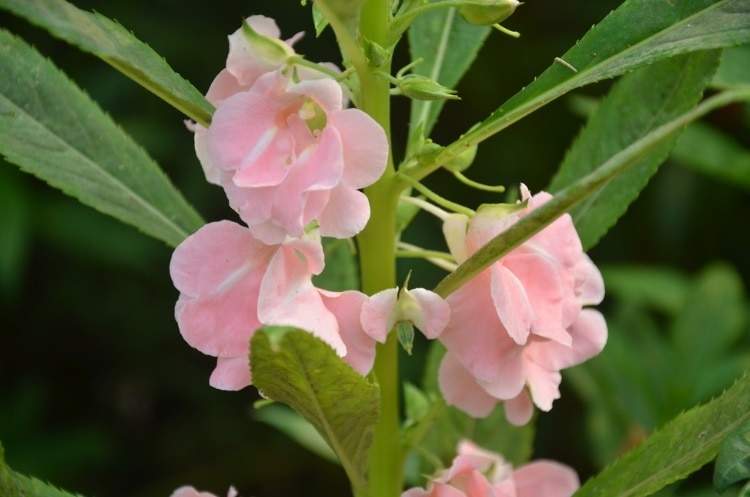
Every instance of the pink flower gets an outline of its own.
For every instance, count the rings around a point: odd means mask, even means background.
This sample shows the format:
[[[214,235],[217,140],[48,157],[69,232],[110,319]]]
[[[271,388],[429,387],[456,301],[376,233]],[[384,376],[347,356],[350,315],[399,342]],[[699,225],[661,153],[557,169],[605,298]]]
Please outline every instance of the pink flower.
[[[446,301],[433,292],[422,288],[413,289],[401,288],[395,288],[382,291],[372,296],[362,307],[361,320],[362,327],[365,333],[379,342],[385,343],[388,334],[399,321],[408,321],[415,325],[428,339],[436,339],[446,327],[450,318],[450,308]]]
[[[289,239],[278,245],[267,245],[260,241],[245,227],[226,221],[208,224],[186,239],[174,252],[170,267],[172,279],[180,293],[175,312],[181,334],[190,345],[205,354],[217,357],[217,364],[209,381],[213,387],[225,390],[239,390],[251,384],[249,361],[249,341],[257,329],[264,325],[288,325],[307,330],[328,344],[363,375],[371,369],[374,358],[375,342],[364,333],[359,325],[359,312],[367,296],[353,291],[340,293],[324,292],[312,286],[311,277],[323,270],[323,251],[316,234],[299,239]]]
[[[447,401],[476,417],[487,416],[498,402],[505,401],[507,419],[516,424],[525,424],[533,414],[532,402],[545,411],[549,411],[554,400],[559,398],[560,370],[576,365],[598,354],[606,344],[607,328],[601,313],[584,307],[600,303],[604,295],[604,286],[600,273],[584,252],[570,216],[565,215],[491,266],[447,299],[451,307],[451,321],[440,338],[448,351],[440,368],[440,385]],[[544,192],[532,197],[523,186],[523,201],[528,201],[528,206],[483,206],[472,220],[456,214],[445,220],[444,229],[451,252],[461,262],[516,221],[552,197]]]
[[[175,490],[171,495],[171,497],[216,497],[213,493],[207,492],[202,492],[197,490],[191,486],[184,486]],[[230,487],[227,493],[227,497],[237,497],[237,492],[234,487]]]
[[[536,461],[513,470],[512,466],[499,455],[486,451],[467,441],[459,443],[458,454],[449,468],[434,478],[427,489],[414,488],[403,493],[401,497],[571,497],[580,485],[577,475],[571,468],[552,461]]]
[[[323,236],[349,238],[362,230],[369,219],[369,202],[359,190],[374,183],[384,172],[388,156],[388,142],[383,128],[365,113],[356,109],[345,109],[347,102],[340,84],[326,75],[304,67],[289,66],[280,58],[264,57],[260,48],[251,44],[241,29],[230,37],[230,51],[226,69],[219,74],[212,84],[206,97],[217,107],[210,128],[195,127],[195,148],[208,181],[223,186],[232,206],[261,239],[269,243],[278,243],[288,235],[298,237],[309,223],[318,221]],[[273,20],[260,16],[248,18],[248,26],[276,41],[280,33]],[[274,46],[286,47],[292,56],[291,42],[277,42]]]

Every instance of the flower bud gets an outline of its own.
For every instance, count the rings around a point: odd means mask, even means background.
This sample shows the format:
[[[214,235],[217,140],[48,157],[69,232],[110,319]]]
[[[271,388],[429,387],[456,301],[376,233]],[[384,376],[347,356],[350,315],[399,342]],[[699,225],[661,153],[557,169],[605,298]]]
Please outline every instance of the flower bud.
[[[461,172],[469,168],[472,164],[476,156],[478,147],[476,144],[467,148],[464,151],[448,160],[444,165],[445,168],[453,172]]]
[[[446,87],[427,77],[414,74],[409,74],[398,79],[397,84],[401,94],[417,100],[456,100],[460,99],[454,90]]]
[[[472,1],[459,8],[461,14],[467,22],[477,25],[492,25],[503,21],[510,17],[521,4],[518,0],[470,0]]]
[[[242,31],[245,39],[249,45],[250,52],[267,63],[274,66],[280,66],[286,63],[289,58],[295,55],[293,48],[283,41],[277,38],[266,36],[257,32],[248,22],[243,22]]]

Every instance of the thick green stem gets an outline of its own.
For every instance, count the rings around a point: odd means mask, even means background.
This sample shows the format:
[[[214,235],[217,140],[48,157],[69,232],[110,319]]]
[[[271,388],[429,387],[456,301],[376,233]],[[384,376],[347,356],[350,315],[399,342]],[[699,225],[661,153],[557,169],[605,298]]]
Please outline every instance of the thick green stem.
[[[400,436],[398,362],[398,339],[392,334],[387,343],[378,347],[374,371],[381,389],[381,416],[375,430],[373,446],[371,451],[369,475],[370,497],[398,497],[402,489],[402,454]],[[363,290],[369,294],[396,286],[395,254],[396,250],[396,210],[399,196],[398,189],[394,187],[395,175],[392,158],[390,157],[386,172],[379,182],[366,190],[371,206],[371,218],[366,228],[358,237]],[[378,71],[390,72],[390,61],[383,67],[372,67],[368,65],[356,65],[360,81],[360,93],[359,106],[381,124],[390,138],[390,100],[388,80],[378,75]],[[360,27],[361,35],[384,46],[388,43],[391,0],[367,0],[363,8]]]

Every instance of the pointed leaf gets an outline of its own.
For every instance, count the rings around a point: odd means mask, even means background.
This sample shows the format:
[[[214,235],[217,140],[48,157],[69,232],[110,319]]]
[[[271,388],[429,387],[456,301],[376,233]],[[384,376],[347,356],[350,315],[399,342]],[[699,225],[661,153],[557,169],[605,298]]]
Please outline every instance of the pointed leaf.
[[[47,30],[53,35],[74,45],[83,50],[100,58],[194,120],[204,125],[210,123],[213,107],[194,86],[173,70],[161,56],[121,25],[97,13],[86,12],[63,0],[0,0],[0,9],[8,10],[34,24]]]
[[[607,96],[599,105],[569,150],[550,186],[552,192],[558,191],[592,171],[600,163],[660,126],[690,109],[699,101],[718,65],[720,51],[706,51],[676,57],[652,65],[626,76],[614,86]],[[573,209],[571,213],[585,249],[592,247],[625,212],[668,156],[677,138],[673,137],[657,147],[624,173]]]
[[[742,46],[726,49],[725,48],[719,68],[714,78],[713,85],[718,88],[725,89],[741,86],[750,86],[750,43]]]
[[[423,59],[414,69],[414,73],[428,77],[446,87],[453,89],[473,62],[490,32],[490,27],[472,25],[465,21],[459,14],[456,8],[444,8],[427,12],[419,16],[410,27],[408,35],[412,60]],[[410,130],[414,131],[420,122],[424,122],[423,134],[429,136],[444,105],[444,101],[421,101],[413,100],[411,110]]]
[[[638,447],[622,457],[584,485],[573,497],[643,497],[654,493],[669,484],[684,478],[700,468],[715,457],[723,440],[732,432],[750,419],[750,376],[745,375],[721,396],[706,404],[686,412],[672,420]]]
[[[748,422],[738,428],[726,438],[722,444],[715,464],[714,479],[714,485],[719,491],[723,491],[735,483],[746,480],[750,480],[750,422]]]
[[[335,454],[315,428],[315,427],[298,414],[288,408],[277,405],[272,405],[262,408],[256,412],[255,419],[275,428],[289,437],[303,447],[315,454],[331,462],[338,464],[338,460]]]
[[[379,416],[379,387],[373,381],[358,374],[338,356],[332,348],[307,332],[292,328],[276,328],[268,327],[254,334],[251,345],[251,358],[253,382],[266,397],[288,405],[300,414],[316,428],[336,454],[352,483],[356,494],[366,487],[367,462],[375,424]]]
[[[153,160],[56,67],[23,41],[4,31],[0,31],[0,114],[0,153],[10,162],[92,207],[140,229],[150,235],[175,246],[201,225],[203,221],[175,188]]]
[[[4,455],[2,445],[0,445],[0,496],[5,497],[81,497],[76,495],[63,491],[53,486],[35,479],[16,473],[7,466],[4,460]]]

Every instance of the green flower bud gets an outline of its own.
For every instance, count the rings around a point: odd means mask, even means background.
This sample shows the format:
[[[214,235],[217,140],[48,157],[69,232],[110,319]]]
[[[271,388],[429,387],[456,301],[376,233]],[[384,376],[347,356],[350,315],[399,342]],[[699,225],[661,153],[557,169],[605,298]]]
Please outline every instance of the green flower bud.
[[[295,56],[294,50],[282,40],[275,38],[266,36],[256,32],[248,22],[243,22],[242,27],[242,32],[251,49],[251,53],[270,64],[280,66],[286,63],[289,58]]]
[[[446,87],[427,77],[415,74],[409,74],[398,79],[396,83],[397,84],[401,94],[417,100],[456,100],[460,99],[454,90]]]
[[[467,148],[461,153],[455,156],[445,163],[444,167],[449,170],[455,172],[461,172],[469,168],[472,164],[476,156],[478,147],[476,144]]]
[[[491,25],[502,22],[511,16],[522,3],[517,0],[472,0],[465,5],[459,8],[459,11],[466,21],[472,24],[479,25]]]

